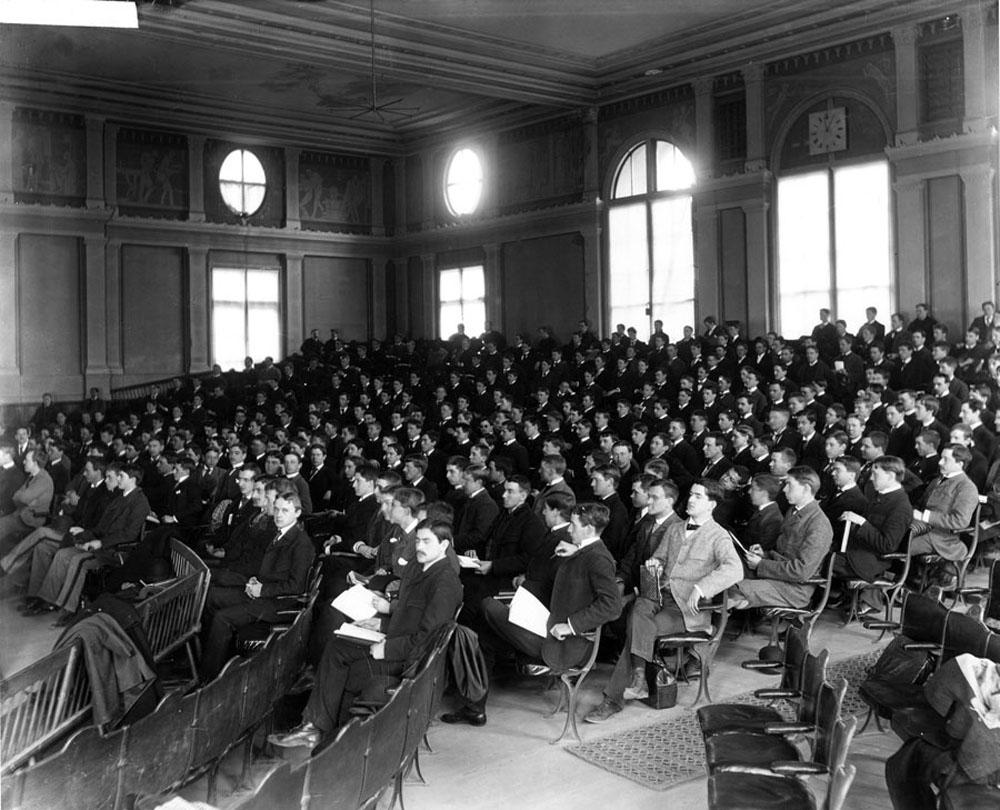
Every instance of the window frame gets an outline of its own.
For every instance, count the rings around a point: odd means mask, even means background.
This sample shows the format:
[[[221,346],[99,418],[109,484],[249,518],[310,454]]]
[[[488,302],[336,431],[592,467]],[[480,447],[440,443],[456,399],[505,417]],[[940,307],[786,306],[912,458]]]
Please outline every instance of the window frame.
[[[689,201],[690,218],[692,282],[689,301],[692,309],[692,323],[667,326],[679,330],[688,324],[696,329],[697,311],[697,251],[695,243],[695,209],[694,200],[698,184],[697,168],[695,163],[668,134],[658,132],[646,134],[623,149],[614,165],[607,188],[604,222],[605,232],[604,246],[607,270],[604,274],[604,291],[607,304],[605,308],[610,331],[614,327],[612,314],[611,235],[611,213],[613,209],[641,203],[645,211],[646,255],[646,297],[645,312],[646,324],[651,334],[653,322],[656,318],[656,303],[653,297],[656,286],[654,276],[656,248],[654,238],[654,205],[659,201],[687,197]],[[691,184],[684,189],[657,190],[657,143],[665,143],[681,154],[691,167],[693,175]],[[624,197],[615,197],[615,191],[624,168],[640,148],[645,149],[645,192]],[[639,329],[640,324],[625,324]]]
[[[270,186],[267,169],[260,157],[251,149],[244,147],[238,147],[228,151],[223,158],[219,165],[218,175],[216,179],[221,200],[228,211],[242,219],[246,219],[260,212],[266,201]],[[245,210],[246,206],[248,188],[260,188],[263,192],[259,203],[252,211],[244,210],[238,210],[229,203],[223,190],[223,185],[235,185],[239,187],[241,201]],[[245,168],[246,160],[245,155],[250,155],[259,165],[265,181],[261,183],[246,180]],[[223,167],[235,153],[241,156],[239,161],[240,175],[239,179],[224,179],[222,175]]]
[[[465,316],[466,306],[471,303],[481,303],[483,308],[483,321],[489,320],[486,316],[486,289],[485,262],[477,264],[450,265],[437,268],[437,273],[435,279],[437,290],[437,328],[441,340],[447,340],[450,335],[444,327],[442,320],[442,310],[445,304],[453,305],[457,303],[461,308],[462,318],[450,327],[453,332],[459,323],[468,324]],[[459,285],[462,292],[459,298],[443,300],[441,292],[441,278],[443,273],[459,271]],[[481,298],[466,298],[465,293],[465,272],[477,270],[481,274],[483,294]],[[470,338],[474,336],[473,332],[466,331]]]
[[[457,220],[474,216],[482,211],[487,192],[487,170],[485,156],[482,149],[475,144],[465,143],[456,146],[450,151],[444,163],[442,178],[442,198],[446,213]],[[457,157],[462,153],[467,151],[472,154],[478,162],[480,175],[479,180],[479,195],[473,210],[462,212],[455,211],[450,195],[450,188],[458,184],[449,183],[449,177],[453,165]]]
[[[275,313],[277,325],[276,346],[274,358],[277,363],[284,353],[283,340],[285,334],[284,313],[284,298],[283,275],[280,267],[269,264],[242,263],[221,259],[211,264],[209,272],[209,310],[208,314],[209,330],[209,346],[210,364],[218,364],[226,370],[223,364],[216,354],[216,334],[217,330],[215,310],[217,303],[230,305],[242,303],[243,309],[243,352],[238,365],[232,366],[237,371],[242,371],[244,357],[255,355],[250,350],[251,325],[250,321],[252,304],[259,305],[263,302],[250,302],[247,289],[249,273],[254,272],[265,272],[274,275],[276,283],[276,298],[274,302],[265,302]],[[242,302],[216,299],[216,271],[242,272],[244,293]],[[254,358],[255,362],[260,362],[266,354]]]
[[[836,200],[835,174],[837,170],[879,163],[886,167],[888,217],[888,288],[889,310],[884,313],[879,309],[879,317],[885,319],[897,309],[898,265],[896,238],[896,213],[893,201],[893,176],[892,165],[886,157],[877,153],[842,158],[830,154],[825,164],[798,166],[784,170],[777,168],[774,182],[773,231],[775,298],[775,320],[778,331],[784,335],[787,326],[783,323],[781,252],[780,184],[782,179],[811,174],[824,173],[826,181],[827,231],[829,242],[829,282],[826,302],[822,305],[831,309],[834,319],[846,319],[850,330],[853,317],[857,317],[859,325],[863,319],[863,313],[843,313],[838,310]]]

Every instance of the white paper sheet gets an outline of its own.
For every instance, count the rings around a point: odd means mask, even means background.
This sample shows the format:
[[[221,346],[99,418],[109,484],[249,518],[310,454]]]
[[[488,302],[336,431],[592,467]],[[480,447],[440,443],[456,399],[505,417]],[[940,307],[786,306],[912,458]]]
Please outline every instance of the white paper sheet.
[[[365,628],[354,624],[344,623],[335,631],[335,635],[355,642],[374,644],[385,640],[386,636],[382,632]]]
[[[463,555],[456,555],[461,568],[474,569],[478,569],[479,563],[477,559]]]
[[[362,585],[357,584],[344,591],[335,598],[331,604],[333,608],[348,616],[352,621],[360,621],[374,617],[378,613],[372,603],[372,593]]]
[[[510,605],[509,618],[510,622],[527,630],[543,638],[547,637],[548,633],[547,623],[549,616],[549,611],[532,593],[523,587],[519,587],[515,593]]]

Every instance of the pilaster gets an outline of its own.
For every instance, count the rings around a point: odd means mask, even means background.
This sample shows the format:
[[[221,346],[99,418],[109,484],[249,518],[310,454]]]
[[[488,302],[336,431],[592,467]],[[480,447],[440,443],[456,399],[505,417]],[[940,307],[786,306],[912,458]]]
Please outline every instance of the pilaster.
[[[104,193],[105,189],[104,166],[104,129],[105,119],[100,116],[87,115],[85,120],[86,126],[86,207],[92,209],[105,207]]]
[[[189,304],[189,364],[188,373],[195,374],[210,370],[212,357],[209,336],[209,326],[210,284],[207,247],[189,245],[187,249]]]
[[[192,222],[205,222],[204,196],[204,165],[205,137],[200,135],[188,135],[189,196],[189,205],[188,220]]]
[[[919,139],[918,130],[918,79],[916,43],[919,29],[914,25],[906,25],[891,29],[895,52],[896,90],[896,126],[895,145],[900,146],[916,143]]]
[[[285,188],[286,198],[285,202],[286,218],[285,225],[289,230],[298,231],[301,227],[299,204],[299,161],[301,150],[296,148],[285,148]]]
[[[286,309],[285,350],[287,355],[297,352],[305,337],[304,330],[303,264],[305,255],[301,253],[285,253],[285,299]]]

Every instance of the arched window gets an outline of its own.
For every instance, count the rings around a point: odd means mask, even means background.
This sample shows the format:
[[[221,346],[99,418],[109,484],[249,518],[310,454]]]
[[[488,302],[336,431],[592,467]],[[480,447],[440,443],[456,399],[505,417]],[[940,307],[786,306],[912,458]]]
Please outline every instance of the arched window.
[[[262,205],[266,190],[266,176],[262,163],[252,151],[239,149],[230,152],[222,162],[219,174],[220,191],[224,202],[234,213],[244,217],[254,214]]]
[[[691,187],[695,184],[695,174],[691,163],[676,146],[666,141],[648,140],[636,146],[621,161],[613,180],[608,222],[610,319],[612,326],[619,323],[650,331],[654,320],[662,320],[667,331],[680,334],[684,325],[694,325],[694,270]]]

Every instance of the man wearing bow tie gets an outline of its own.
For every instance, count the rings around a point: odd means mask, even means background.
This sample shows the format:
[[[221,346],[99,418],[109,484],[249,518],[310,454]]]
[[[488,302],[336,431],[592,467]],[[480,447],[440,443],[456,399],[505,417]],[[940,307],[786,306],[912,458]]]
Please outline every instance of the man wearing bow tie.
[[[590,722],[602,722],[622,709],[625,700],[641,700],[647,698],[646,664],[653,660],[656,637],[674,632],[711,630],[711,614],[698,609],[700,600],[711,598],[743,579],[743,568],[729,534],[713,520],[712,514],[724,495],[721,485],[714,481],[701,480],[691,486],[687,502],[688,522],[676,521],[667,526],[661,543],[645,565],[647,572],[659,580],[659,600],[641,596],[637,598],[629,619],[626,643],[606,689],[604,702],[584,719]]]

